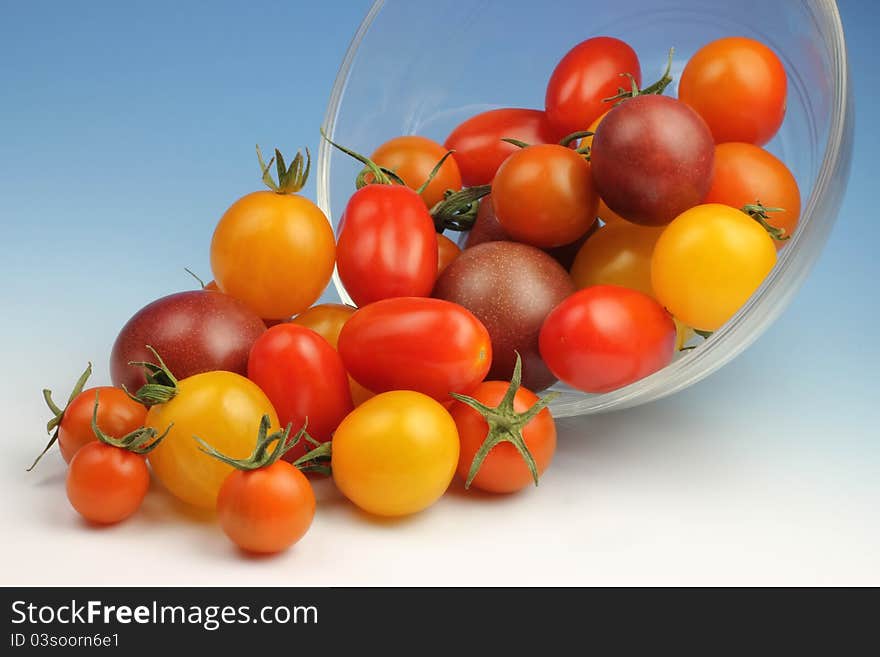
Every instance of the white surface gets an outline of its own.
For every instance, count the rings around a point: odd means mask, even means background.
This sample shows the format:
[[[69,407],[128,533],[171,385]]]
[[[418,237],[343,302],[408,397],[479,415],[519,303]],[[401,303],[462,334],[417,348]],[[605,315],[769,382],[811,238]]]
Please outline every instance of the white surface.
[[[107,530],[86,527],[68,506],[63,485],[63,461],[55,453],[31,475],[22,470],[41,443],[39,401],[13,416],[0,479],[4,539],[0,545],[0,580],[3,584],[182,585],[649,584],[880,584],[878,509],[880,498],[874,393],[854,383],[846,405],[816,409],[817,384],[803,371],[821,372],[835,361],[831,355],[798,372],[798,355],[824,339],[806,330],[787,356],[777,347],[799,316],[792,312],[761,342],[740,359],[695,388],[658,403],[621,413],[561,421],[559,453],[539,488],[505,498],[463,492],[459,485],[428,512],[396,523],[370,519],[342,499],[328,480],[317,486],[319,510],[310,533],[290,552],[271,558],[246,558],[235,550],[212,521],[191,518],[155,486],[139,516]]]

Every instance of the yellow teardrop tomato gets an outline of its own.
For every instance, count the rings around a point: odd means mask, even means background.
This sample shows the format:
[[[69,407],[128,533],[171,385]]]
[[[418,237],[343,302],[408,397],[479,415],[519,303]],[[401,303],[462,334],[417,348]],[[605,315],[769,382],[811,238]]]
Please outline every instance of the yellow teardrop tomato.
[[[335,262],[335,242],[333,232],[325,216],[317,206],[309,200],[296,194],[284,194],[271,191],[258,191],[242,197],[227,210],[216,227],[210,249],[211,267],[220,290],[243,301],[259,316],[265,319],[286,319],[306,309],[318,298],[329,282]]]
[[[291,321],[296,324],[309,328],[323,337],[336,349],[338,344],[339,335],[345,323],[355,311],[354,307],[343,304],[328,304],[316,305],[303,312]],[[372,392],[357,382],[349,376],[350,388],[354,405],[358,406],[368,399],[374,396]]]
[[[174,495],[183,501],[198,507],[213,509],[222,483],[233,468],[202,452],[192,436],[198,436],[226,455],[235,458],[244,458],[251,454],[254,447],[261,419],[264,414],[269,416],[273,430],[277,430],[279,422],[271,402],[258,386],[246,378],[232,372],[217,371],[194,375],[178,382],[178,392],[169,402],[150,407],[145,425],[161,432],[173,422],[169,435],[148,455],[155,477]]]
[[[651,268],[652,285],[657,299],[680,321],[696,329],[707,331],[715,331],[735,314],[761,284],[776,262],[776,249],[773,240],[762,226],[740,210],[720,204],[704,204],[685,211],[665,228],[654,249]]]
[[[400,516],[415,513],[432,505],[446,490],[457,468],[460,446],[456,425],[446,409],[438,402],[423,394],[410,391],[393,391],[378,395],[365,402],[345,418],[334,434],[331,463],[334,481],[342,493],[355,504],[367,512],[383,516]]]
[[[653,297],[654,293],[651,284],[651,259],[654,247],[664,228],[645,227],[621,221],[620,223],[603,226],[584,243],[576,257],[571,270],[572,278],[579,289],[597,285],[614,285],[636,290]]]

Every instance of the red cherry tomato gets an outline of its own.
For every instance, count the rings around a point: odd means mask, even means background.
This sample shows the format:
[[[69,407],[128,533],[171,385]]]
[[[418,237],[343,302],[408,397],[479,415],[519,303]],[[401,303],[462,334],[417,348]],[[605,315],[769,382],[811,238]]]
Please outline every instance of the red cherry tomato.
[[[676,329],[672,318],[658,302],[641,292],[611,285],[600,285],[581,290],[564,301],[551,312],[543,325],[539,340],[541,354],[547,365],[559,379],[580,390],[591,393],[603,393],[625,386],[665,367],[673,358],[676,340]]]
[[[679,87],[679,98],[699,113],[707,123],[716,142],[746,142],[762,146],[774,136],[782,124],[786,109],[787,84],[784,66],[772,50],[760,42],[744,37],[729,37],[712,42],[700,49],[689,61],[682,74]]]
[[[558,63],[551,76],[546,91],[545,108],[548,119],[564,136],[579,131],[587,130],[594,120],[610,108],[604,99],[615,96],[620,88],[629,88],[629,80],[620,74],[630,73],[637,83],[641,85],[641,70],[637,55],[629,45],[619,39],[605,36],[588,39],[575,46]]]
[[[468,393],[484,379],[491,365],[492,355],[490,336],[486,328],[471,312],[456,304],[438,299],[411,297],[384,300],[359,309],[344,325],[339,337],[338,349],[346,368],[353,378],[370,390],[377,393],[395,390],[410,390],[420,392],[440,401],[449,399],[449,392]]]
[[[434,223],[422,198],[414,190],[398,185],[370,184],[357,191],[349,201],[342,219],[343,224],[337,247],[337,270],[347,292],[359,307],[386,298],[410,296],[429,296],[437,275],[438,263],[438,246]]]
[[[101,524],[117,523],[132,515],[140,506],[149,488],[150,477],[146,461],[142,455],[95,440],[82,447],[71,460],[67,475],[66,484],[68,498],[74,509],[89,521]],[[94,408],[94,396],[90,402]],[[100,403],[104,404],[103,395]]]
[[[294,323],[286,323],[270,328],[253,345],[248,364],[248,377],[264,391],[274,407],[282,427],[291,422],[294,432],[306,422],[309,435],[321,442],[328,441],[339,423],[354,408],[346,371],[338,353],[328,341],[312,330]],[[305,440],[284,455],[293,461],[311,448]]]
[[[461,172],[462,183],[467,186],[477,186],[491,183],[499,167],[507,157],[517,150],[517,146],[501,141],[505,138],[512,138],[531,144],[556,143],[572,131],[560,131],[552,126],[544,112],[539,110],[512,108],[506,108],[487,111],[469,118],[454,129],[445,142],[446,149],[455,151],[454,156]]]
[[[122,389],[113,387],[103,386],[85,390],[72,400],[65,410],[63,418],[59,426],[58,439],[59,448],[66,462],[70,463],[77,452],[85,445],[97,440],[91,426],[92,416],[97,393],[99,396],[97,424],[107,433],[116,436],[124,436],[144,426],[147,411],[145,407],[129,398]]]
[[[516,240],[542,248],[556,247],[570,244],[584,235],[595,222],[598,198],[594,186],[589,163],[575,151],[559,145],[546,144],[526,147],[511,155],[501,166],[492,185],[492,201],[495,214],[503,230]]]
[[[525,461],[513,444],[509,442],[501,442],[489,452],[471,483],[473,487],[493,493],[512,493],[534,485],[534,480]],[[450,413],[457,426],[461,445],[459,461],[457,470],[460,477],[466,481],[475,456],[489,434],[489,426],[485,418],[477,411],[464,403],[457,401],[450,407]],[[539,477],[547,469],[555,452],[557,435],[554,421],[549,410],[545,408],[541,411],[522,428],[522,437],[535,462]],[[481,384],[469,396],[491,408],[497,407],[510,386],[509,382],[489,381]],[[538,397],[526,388],[519,387],[513,401],[514,411],[519,414],[527,411],[539,401]]]

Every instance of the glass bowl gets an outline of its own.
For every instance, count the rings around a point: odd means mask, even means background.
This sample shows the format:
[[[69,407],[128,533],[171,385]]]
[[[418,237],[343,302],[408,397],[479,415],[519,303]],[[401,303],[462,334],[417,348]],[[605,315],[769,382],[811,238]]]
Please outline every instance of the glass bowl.
[[[783,311],[813,266],[836,219],[848,177],[852,148],[853,108],[842,25],[835,0],[687,0],[617,0],[611,3],[588,0],[556,0],[540,3],[529,0],[433,0],[429,3],[403,0],[376,0],[361,24],[343,60],[330,97],[323,128],[332,139],[366,155],[384,141],[398,135],[421,134],[441,143],[456,125],[473,114],[497,107],[542,107],[546,81],[559,58],[582,39],[605,34],[623,38],[638,51],[645,81],[657,79],[665,66],[669,47],[675,46],[674,72],[677,80],[686,61],[702,45],[722,36],[747,35],[768,44],[779,54],[788,72],[788,107],[784,126],[767,148],[786,162],[798,181],[804,201],[800,225],[762,286],[727,324],[693,350],[683,352],[665,369],[623,388],[601,395],[588,395],[559,384],[554,388],[562,393],[551,405],[556,417],[594,413],[648,402],[685,388],[720,368],[750,345]],[[335,227],[353,190],[359,164],[322,141],[317,162],[317,202]],[[342,300],[351,301],[336,275],[333,282]],[[678,95],[675,82],[666,94]]]

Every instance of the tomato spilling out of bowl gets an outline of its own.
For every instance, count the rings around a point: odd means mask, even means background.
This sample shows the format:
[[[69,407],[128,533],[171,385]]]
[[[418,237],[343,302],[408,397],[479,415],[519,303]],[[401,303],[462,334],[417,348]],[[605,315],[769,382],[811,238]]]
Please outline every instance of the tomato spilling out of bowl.
[[[710,42],[685,64],[678,99],[665,94],[672,81],[673,50],[662,78],[645,86],[636,50],[619,38],[597,37],[576,44],[548,74],[543,109],[497,109],[472,116],[455,128],[442,144],[420,135],[396,136],[363,155],[321,133],[326,141],[360,163],[336,235],[320,208],[299,193],[310,175],[309,150],[287,162],[279,150],[267,161],[257,148],[260,174],[267,188],[237,199],[219,219],[210,244],[212,283],[150,303],[123,326],[112,352],[113,388],[83,390],[85,374],[63,409],[44,393],[53,415],[47,426],[69,462],[68,493],[72,506],[92,523],[116,523],[136,512],[150,484],[147,465],[172,495],[189,504],[215,511],[225,534],[245,552],[278,552],[304,537],[315,513],[314,478],[330,476],[344,496],[367,513],[386,516],[410,515],[437,502],[457,474],[466,488],[509,494],[537,484],[556,452],[556,428],[548,405],[556,392],[537,395],[559,382],[591,395],[617,390],[659,371],[725,324],[761,285],[798,223],[801,195],[786,164],[761,148],[781,128],[786,106],[786,72],[774,52],[758,41],[737,37]],[[354,305],[314,305],[335,269]]]

